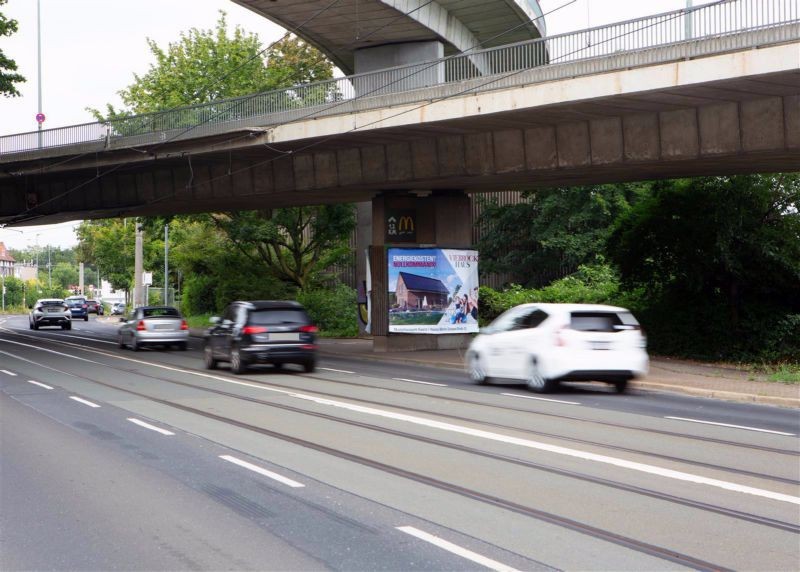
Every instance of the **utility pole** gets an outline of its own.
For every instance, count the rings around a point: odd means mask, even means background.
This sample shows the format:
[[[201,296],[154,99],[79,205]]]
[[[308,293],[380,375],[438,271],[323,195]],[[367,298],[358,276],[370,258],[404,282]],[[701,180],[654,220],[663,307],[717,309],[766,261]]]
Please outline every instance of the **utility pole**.
[[[51,254],[51,248],[49,242],[48,244],[48,278],[49,288],[52,289],[52,275]]]
[[[84,280],[84,263],[80,261],[79,266],[79,292],[81,295],[85,295]]]
[[[686,0],[686,7],[684,17],[684,30],[685,40],[691,39],[693,36],[693,22],[692,24],[693,13],[692,9],[693,5],[693,0]]]
[[[143,270],[143,233],[141,225],[137,220],[136,224],[135,255],[134,300],[134,309],[144,305]]]
[[[168,263],[169,247],[169,229],[168,224],[165,224],[164,229],[164,294],[163,299],[165,305],[169,305],[169,267]]]
[[[42,112],[42,84],[41,61],[41,0],[37,0],[37,56],[38,78],[38,112],[37,116],[38,130],[38,145],[40,149],[42,146],[42,125],[43,121],[39,121],[39,118],[43,117]]]

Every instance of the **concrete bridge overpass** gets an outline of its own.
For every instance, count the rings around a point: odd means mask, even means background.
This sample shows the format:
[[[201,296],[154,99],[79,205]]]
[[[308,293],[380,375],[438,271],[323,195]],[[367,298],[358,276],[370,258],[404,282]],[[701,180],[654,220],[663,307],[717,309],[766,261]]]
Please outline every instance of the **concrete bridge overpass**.
[[[662,177],[797,169],[800,162],[800,20],[798,0],[743,0],[696,9],[695,37],[683,38],[686,15],[679,11],[619,24],[342,78],[313,85],[107,123],[94,123],[44,131],[40,145],[37,132],[0,137],[0,225],[75,219],[372,200],[376,195],[409,192],[422,196],[441,191],[476,192],[559,184],[594,183]],[[443,69],[445,79],[431,86],[406,89],[405,81],[435,66]],[[783,6],[766,18],[748,15],[748,4]],[[473,64],[476,58],[489,63],[496,73],[484,77]],[[704,31],[702,21],[714,24]]]

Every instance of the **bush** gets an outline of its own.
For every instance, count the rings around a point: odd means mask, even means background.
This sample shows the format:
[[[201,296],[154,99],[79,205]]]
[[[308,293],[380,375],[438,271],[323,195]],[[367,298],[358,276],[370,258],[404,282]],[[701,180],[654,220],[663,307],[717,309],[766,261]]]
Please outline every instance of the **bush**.
[[[297,301],[304,305],[312,319],[319,328],[321,335],[328,337],[354,337],[358,335],[357,307],[357,296],[355,290],[342,283],[332,288],[301,291],[297,292]]]
[[[213,313],[217,310],[214,295],[213,281],[209,276],[194,274],[187,277],[183,285],[181,307],[182,312],[186,315],[194,315],[208,313]]]
[[[485,286],[479,289],[479,319],[481,324],[486,324],[506,310],[519,304],[535,302],[546,303],[592,303],[617,304],[623,297],[619,290],[619,279],[611,267],[604,264],[582,265],[574,274],[555,281],[541,289],[527,289],[515,284],[503,291],[497,291]]]

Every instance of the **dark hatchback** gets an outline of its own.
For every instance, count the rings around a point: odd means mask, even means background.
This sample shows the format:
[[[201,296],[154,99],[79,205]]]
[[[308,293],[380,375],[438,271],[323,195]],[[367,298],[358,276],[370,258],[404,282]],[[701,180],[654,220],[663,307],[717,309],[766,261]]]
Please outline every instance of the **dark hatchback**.
[[[300,364],[306,372],[312,372],[316,369],[317,356],[316,335],[318,330],[301,304],[291,301],[238,301],[229,305],[221,318],[217,317],[211,318],[212,324],[205,336],[204,353],[205,366],[210,369],[216,368],[219,362],[229,362],[232,373],[245,373],[249,366],[256,364],[270,364],[279,367],[286,363]]]

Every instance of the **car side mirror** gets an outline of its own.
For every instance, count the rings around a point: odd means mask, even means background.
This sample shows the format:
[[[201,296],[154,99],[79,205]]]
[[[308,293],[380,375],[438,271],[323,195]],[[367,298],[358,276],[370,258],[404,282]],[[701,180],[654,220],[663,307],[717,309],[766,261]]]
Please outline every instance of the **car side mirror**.
[[[119,320],[122,324],[123,323],[128,321],[127,318],[123,317],[121,317],[120,316]]]
[[[28,305],[28,308],[32,310],[33,309],[33,305]]]
[[[220,322],[220,317],[216,316],[213,316],[209,318],[209,322],[212,324],[219,324]]]

